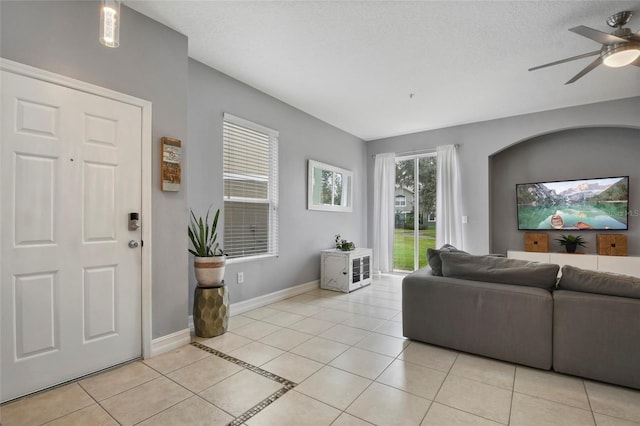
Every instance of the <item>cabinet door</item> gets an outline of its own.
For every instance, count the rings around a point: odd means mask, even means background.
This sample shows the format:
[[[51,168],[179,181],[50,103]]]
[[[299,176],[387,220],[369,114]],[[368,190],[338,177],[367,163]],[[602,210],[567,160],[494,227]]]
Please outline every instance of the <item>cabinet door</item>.
[[[561,270],[563,265],[568,265],[584,269],[594,270],[598,270],[598,257],[594,255],[570,254],[556,253],[550,253],[550,263],[554,263],[559,265]]]
[[[370,260],[370,256],[364,256],[362,259],[362,280],[366,280],[370,278],[370,265],[371,261]]]
[[[352,266],[352,283],[356,283],[360,281],[361,279],[361,272],[362,274],[361,265],[361,258],[359,257],[355,257],[357,258],[352,258],[351,262]]]
[[[636,257],[610,256],[598,256],[598,269],[602,271],[622,274],[640,277],[640,258]]]
[[[324,274],[322,278],[323,284],[323,288],[344,291],[348,291],[349,283],[349,277],[348,258],[344,256],[337,256],[329,255],[324,257],[323,261],[324,265]]]
[[[531,252],[513,251],[507,251],[507,258],[514,259],[523,260],[536,262],[549,263],[549,259],[550,253]]]

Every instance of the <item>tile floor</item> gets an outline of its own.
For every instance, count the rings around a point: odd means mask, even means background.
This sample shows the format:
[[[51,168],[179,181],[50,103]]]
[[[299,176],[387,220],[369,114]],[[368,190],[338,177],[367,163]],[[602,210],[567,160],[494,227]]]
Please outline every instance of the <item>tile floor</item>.
[[[130,363],[117,369],[11,403],[1,407],[1,425],[225,425],[232,422],[249,425],[310,425],[314,426],[381,425],[640,425],[640,392],[628,389],[515,365],[402,339],[400,276],[375,277],[371,286],[347,295],[319,289],[232,317],[227,334],[211,339],[196,339],[200,344],[233,357],[225,359],[191,344],[152,359]],[[283,395],[251,417],[237,418],[279,391]],[[298,384],[292,389],[282,393],[283,385],[259,372],[280,376]],[[241,361],[260,368],[247,368]]]

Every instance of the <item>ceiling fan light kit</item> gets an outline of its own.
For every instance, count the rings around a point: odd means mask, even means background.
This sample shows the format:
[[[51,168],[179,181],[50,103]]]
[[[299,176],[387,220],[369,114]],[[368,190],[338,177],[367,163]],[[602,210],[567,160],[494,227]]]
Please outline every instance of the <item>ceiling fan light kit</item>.
[[[628,43],[618,43],[611,45],[603,46],[601,55],[604,65],[615,68],[625,66],[630,64],[640,57],[640,44],[630,42]]]
[[[575,60],[598,55],[598,57],[583,69],[565,84],[571,84],[591,71],[601,64],[614,68],[617,68],[632,64],[640,67],[640,32],[633,34],[629,28],[623,28],[624,25],[628,23],[633,13],[629,11],[623,11],[610,16],[606,21],[610,27],[617,28],[614,32],[610,34],[584,26],[577,26],[568,30],[602,44],[601,49],[599,50],[575,56],[561,60],[534,67],[528,70],[531,71]]]

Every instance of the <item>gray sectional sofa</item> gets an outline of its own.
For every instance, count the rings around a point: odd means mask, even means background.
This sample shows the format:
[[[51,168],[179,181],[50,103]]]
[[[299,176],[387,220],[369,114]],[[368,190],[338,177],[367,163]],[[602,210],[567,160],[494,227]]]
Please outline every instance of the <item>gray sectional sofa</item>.
[[[403,280],[403,325],[404,337],[462,351],[547,370],[552,368],[556,371],[640,389],[640,279],[613,274],[583,270],[568,266],[563,267],[562,278],[556,287],[556,279],[559,266],[490,256],[476,256],[453,251],[444,251],[429,260],[433,268],[426,267],[407,275]]]
[[[640,279],[628,276],[589,271],[569,266],[564,266],[558,288],[553,294],[554,303],[553,336],[553,367],[555,371],[640,389]]]

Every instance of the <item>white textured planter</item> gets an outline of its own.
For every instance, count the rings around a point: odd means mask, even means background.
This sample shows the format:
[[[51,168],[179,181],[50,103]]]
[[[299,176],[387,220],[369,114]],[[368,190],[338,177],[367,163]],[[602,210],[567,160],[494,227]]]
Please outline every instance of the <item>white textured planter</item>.
[[[226,256],[214,256],[212,257],[195,257],[194,263],[196,280],[201,287],[213,287],[222,285],[222,282],[224,278]]]

